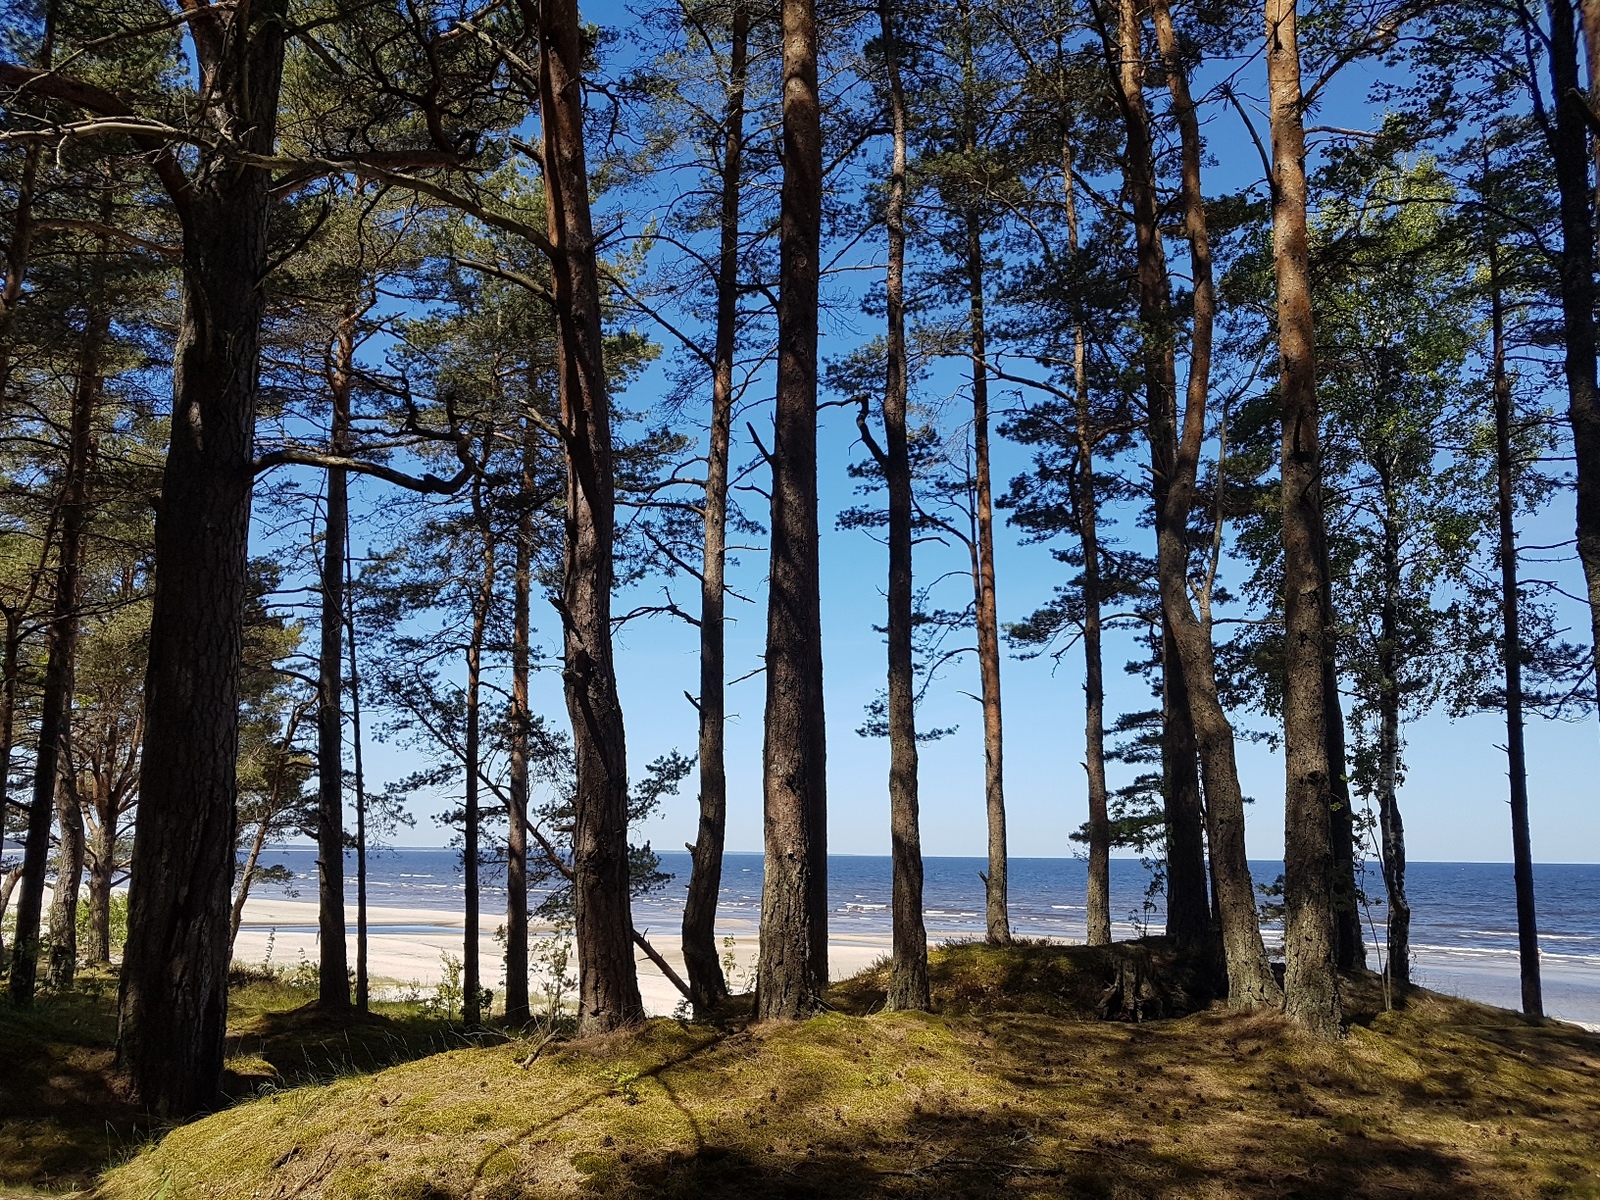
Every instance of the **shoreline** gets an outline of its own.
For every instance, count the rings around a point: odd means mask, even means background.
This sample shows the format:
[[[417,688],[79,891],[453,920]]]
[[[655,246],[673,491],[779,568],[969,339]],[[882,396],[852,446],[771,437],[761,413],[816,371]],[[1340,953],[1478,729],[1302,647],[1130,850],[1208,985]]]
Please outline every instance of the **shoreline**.
[[[368,970],[373,986],[396,996],[413,987],[428,989],[442,979],[441,955],[462,953],[464,915],[433,908],[374,906],[368,908]],[[314,963],[317,953],[317,905],[311,901],[253,897],[247,901],[233,957],[236,962],[252,964],[265,962],[270,937],[272,963],[291,967],[302,956]],[[1412,976],[1419,985],[1444,993],[1515,1009],[1520,1000],[1519,977],[1514,960],[1502,963],[1474,955],[1419,953]],[[1600,1032],[1600,971],[1571,966],[1558,960],[1544,962],[1542,974],[1547,1015]],[[849,929],[831,933],[829,941],[829,974],[835,980],[855,975],[891,953],[890,933]],[[641,996],[649,1016],[671,1015],[683,997],[647,956],[635,947]],[[759,944],[755,920],[737,918],[718,922],[718,946],[731,937],[735,976],[753,971]],[[498,912],[484,915],[478,945],[484,984],[500,996],[503,943],[494,937],[504,917]],[[651,935],[649,927],[640,930],[681,977],[684,969],[676,926]],[[941,929],[929,923],[929,944],[971,939],[969,931]],[[549,937],[551,925],[532,920],[529,933]],[[353,922],[346,942],[352,964],[355,950]]]

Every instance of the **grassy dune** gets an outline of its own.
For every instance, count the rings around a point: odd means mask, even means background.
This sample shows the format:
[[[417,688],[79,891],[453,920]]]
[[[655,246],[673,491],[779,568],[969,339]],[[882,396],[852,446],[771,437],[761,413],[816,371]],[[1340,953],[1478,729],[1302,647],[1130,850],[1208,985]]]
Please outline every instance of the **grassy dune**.
[[[801,1024],[754,1027],[735,1017],[717,1026],[657,1020],[627,1035],[544,1046],[521,1040],[432,1054],[388,1069],[270,1093],[177,1130],[107,1175],[99,1193],[109,1200],[184,1200],[191,1197],[373,1198],[654,1197],[1053,1196],[1600,1197],[1600,1037],[1424,992],[1404,1012],[1382,1013],[1371,984],[1351,986],[1349,1038],[1334,1046],[1303,1039],[1275,1016],[1211,1010],[1134,1024],[1096,1019],[1110,959],[1103,951],[1034,946],[999,952],[964,945],[937,952],[935,1015],[873,1012],[882,979],[870,973],[836,989],[837,1011]],[[1154,988],[1151,1008],[1182,1001]]]

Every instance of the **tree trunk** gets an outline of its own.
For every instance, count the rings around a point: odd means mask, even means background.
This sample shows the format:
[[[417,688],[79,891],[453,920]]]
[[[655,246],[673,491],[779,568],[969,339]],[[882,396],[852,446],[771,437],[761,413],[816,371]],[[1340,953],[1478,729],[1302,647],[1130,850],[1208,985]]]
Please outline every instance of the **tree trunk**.
[[[1355,823],[1348,778],[1345,722],[1339,686],[1333,635],[1330,628],[1328,649],[1323,662],[1324,723],[1330,779],[1330,830],[1333,871],[1333,898],[1335,925],[1335,961],[1338,972],[1349,973],[1365,968],[1366,958],[1358,900]],[[1332,579],[1325,535],[1319,556],[1323,603],[1332,623]]]
[[[177,341],[172,432],[155,532],[155,582],[145,695],[146,722],[130,893],[129,934],[121,977],[119,1059],[143,1105],[158,1116],[181,1117],[215,1105],[220,1087],[227,1005],[229,903],[234,864],[238,697],[252,479],[252,454],[270,193],[268,172],[228,165],[202,150],[193,183],[175,197],[183,224],[184,308]],[[283,56],[284,0],[256,0],[248,30],[233,28],[234,16],[205,8],[190,22],[197,50],[206,124],[238,137],[253,153],[272,152]]]
[[[89,838],[88,853],[88,938],[81,955],[86,963],[96,966],[109,966],[111,959],[110,912],[119,817],[117,801],[114,795],[100,813]]]
[[[57,834],[57,865],[48,924],[49,960],[48,978],[51,987],[58,990],[71,987],[74,981],[78,957],[77,918],[86,854],[86,832],[82,810],[73,791],[64,778],[58,776],[55,798]]]
[[[344,847],[343,808],[344,799],[342,723],[344,596],[348,526],[348,478],[344,467],[328,467],[326,474],[326,506],[321,585],[317,742],[318,756],[317,841],[318,845],[319,1007],[340,1012],[350,1007],[347,955],[343,862]],[[354,353],[355,315],[347,311],[336,325],[330,377],[331,421],[329,455],[347,458],[350,451],[350,399]]]
[[[1380,677],[1378,767],[1377,791],[1383,872],[1387,902],[1387,950],[1386,971],[1393,1001],[1403,1005],[1409,986],[1409,940],[1410,910],[1405,888],[1406,863],[1403,824],[1397,801],[1400,760],[1400,696],[1398,673],[1399,530],[1394,514],[1395,496],[1386,481],[1384,492],[1385,505],[1382,597],[1378,659]]]
[[[904,292],[907,186],[907,118],[892,0],[880,0],[878,10],[888,88],[893,145],[886,213],[888,260],[886,275],[886,378],[883,405],[885,444],[882,462],[888,493],[888,653],[887,712],[890,746],[889,794],[892,861],[892,964],[886,1006],[896,1010],[925,1010],[930,1006],[927,942],[923,911],[923,866],[920,835],[913,640],[913,492],[907,428],[908,376]]]
[[[9,980],[12,1002],[23,1009],[31,1004],[36,981],[42,894],[52,808],[60,814],[61,863],[51,915],[51,979],[58,987],[70,984],[75,969],[77,892],[84,860],[84,826],[75,788],[62,787],[61,773],[71,769],[70,737],[72,688],[79,621],[78,609],[83,545],[91,502],[91,481],[97,444],[95,420],[102,389],[102,355],[111,320],[105,293],[107,242],[102,236],[87,282],[88,304],[70,410],[67,455],[59,503],[59,537],[56,574],[43,687],[28,839],[24,859],[23,892],[18,908],[15,947],[17,952]],[[110,205],[110,191],[105,192],[102,207]]]
[[[1590,189],[1587,100],[1579,76],[1577,35],[1572,0],[1549,0],[1550,26],[1549,65],[1556,117],[1550,140],[1559,195],[1562,240],[1559,268],[1570,420],[1573,432],[1576,475],[1577,545],[1588,588],[1597,687],[1600,687],[1600,403],[1597,399],[1595,248],[1593,194]]]
[[[1282,519],[1285,606],[1284,721],[1286,776],[1285,895],[1285,1010],[1292,1020],[1319,1036],[1336,1037],[1340,1034],[1340,1004],[1335,961],[1329,764],[1325,724],[1324,663],[1329,647],[1319,557],[1321,547],[1320,454],[1308,245],[1304,131],[1296,25],[1296,0],[1265,0],[1267,59],[1272,142],[1274,254],[1280,356]]]
[[[1137,4],[1121,0],[1117,44],[1106,47],[1127,132],[1127,175],[1134,216],[1148,424],[1157,533],[1157,577],[1163,609],[1168,723],[1169,928],[1178,939],[1198,945],[1210,936],[1203,861],[1198,860],[1198,791],[1189,784],[1196,752],[1205,782],[1205,809],[1231,1003],[1240,1008],[1275,1002],[1279,994],[1261,939],[1244,840],[1244,814],[1231,725],[1217,698],[1215,663],[1209,628],[1196,616],[1189,597],[1187,528],[1204,435],[1215,302],[1206,222],[1199,181],[1201,146],[1185,78],[1169,63],[1183,143],[1184,214],[1195,277],[1194,328],[1182,440],[1178,440],[1169,284],[1158,219],[1158,195],[1149,121],[1143,93],[1142,41]],[[1158,11],[1158,39],[1176,50],[1169,19],[1160,22]]]
[[[480,907],[479,854],[480,828],[481,713],[482,656],[494,594],[497,567],[494,531],[483,501],[483,476],[475,475],[471,483],[474,523],[481,539],[481,574],[472,607],[472,626],[466,654],[467,678],[466,690],[465,771],[463,827],[464,846],[463,851],[465,917],[462,978],[464,1023],[471,1028],[481,1024]]]
[[[726,806],[725,729],[725,643],[726,535],[734,364],[738,315],[739,210],[749,19],[747,4],[736,0],[732,12],[728,99],[724,123],[720,242],[716,286],[716,307],[711,418],[703,515],[704,527],[701,577],[699,727],[700,814],[695,843],[690,848],[692,867],[683,920],[682,946],[692,1003],[697,1012],[708,1011],[728,994],[715,939],[715,922],[725,840]]]
[[[9,798],[10,771],[15,733],[15,717],[21,638],[18,625],[21,614],[19,610],[6,610],[3,654],[0,658],[0,862],[4,859],[6,820]],[[3,929],[0,924],[0,969],[7,965]]]
[[[614,527],[614,487],[609,403],[604,365],[600,297],[583,137],[582,54],[579,18],[574,0],[547,0],[537,6],[541,54],[540,91],[550,236],[555,252],[551,266],[558,330],[557,366],[567,462],[566,548],[561,606],[565,644],[564,686],[572,728],[577,775],[573,859],[581,1034],[602,1033],[643,1019],[633,948],[629,882],[625,730],[614,670],[610,621]],[[532,0],[520,0],[525,13],[533,9]]]
[[[1087,343],[1082,323],[1073,324],[1073,357],[1075,412],[1077,427],[1076,498],[1079,531],[1083,554],[1085,742],[1089,839],[1086,909],[1086,940],[1088,945],[1107,945],[1111,943],[1109,798],[1105,764],[1104,705],[1100,560],[1098,542],[1098,497],[1094,463],[1096,438],[1087,371]],[[1064,128],[1062,141],[1063,179],[1070,255],[1075,259],[1081,250],[1070,142]]]
[[[510,720],[511,728],[508,799],[507,910],[505,1017],[514,1026],[530,1020],[528,949],[528,897],[527,874],[531,711],[529,689],[534,520],[533,487],[539,429],[530,415],[524,418],[519,508],[517,513],[513,597],[512,683]],[[533,373],[530,369],[528,404],[533,404]]]
[[[814,1012],[827,986],[826,744],[823,699],[818,550],[817,442],[817,364],[822,166],[814,0],[782,0],[783,74],[783,181],[781,190],[777,384],[772,474],[772,503],[763,762],[765,863],[756,1005],[758,1019],[794,1019]]]
[[[1505,369],[1504,318],[1496,250],[1490,249],[1495,422],[1496,428],[1499,541],[1499,554],[1502,580],[1503,658],[1505,677],[1507,744],[1522,1003],[1524,1013],[1543,1016],[1542,992],[1530,833],[1521,674],[1520,597],[1515,526],[1515,471],[1511,440],[1512,400],[1509,379]]]
[[[4,272],[0,279],[0,407],[5,404],[12,361],[10,335],[23,295],[23,289],[30,260],[35,225],[33,207],[36,195],[38,171],[45,149],[42,140],[27,144],[18,178],[11,232],[4,246]],[[52,69],[56,22],[59,5],[57,0],[47,0],[42,6],[43,28],[37,63],[40,69],[47,72]],[[5,803],[0,795],[0,843],[3,839]]]
[[[367,876],[367,854],[368,848],[366,795],[364,788],[363,746],[361,723],[361,703],[355,616],[355,604],[347,540],[345,595],[345,622],[348,641],[349,683],[352,729],[353,774],[356,802],[357,916],[355,1003],[360,1013],[369,1011]]]
[[[1003,748],[1000,655],[995,579],[985,304],[985,266],[982,241],[982,215],[975,200],[969,199],[964,212],[972,377],[974,482],[976,517],[976,559],[974,579],[977,648],[984,730],[986,813],[989,861],[985,881],[987,941],[994,946],[1011,944],[1008,904],[1008,859],[1003,780]],[[977,155],[977,118],[974,95],[976,82],[971,11],[967,0],[961,0],[964,150],[969,157]]]

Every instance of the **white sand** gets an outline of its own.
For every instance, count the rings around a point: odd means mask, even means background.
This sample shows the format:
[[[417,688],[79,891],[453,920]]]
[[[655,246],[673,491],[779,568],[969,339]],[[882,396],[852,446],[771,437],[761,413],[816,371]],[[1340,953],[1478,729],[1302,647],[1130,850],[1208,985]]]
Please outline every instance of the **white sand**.
[[[442,979],[442,954],[461,955],[466,924],[460,914],[421,908],[373,907],[368,910],[368,972],[377,993],[394,995],[412,983],[426,990]],[[270,936],[272,964],[293,968],[303,954],[312,963],[318,958],[317,905],[306,900],[248,899],[233,955],[237,962],[258,963],[266,960]],[[835,980],[853,975],[890,953],[890,936],[856,934],[830,940],[829,973]],[[636,951],[641,995],[649,1015],[670,1015],[683,997],[642,951]],[[480,923],[479,949],[483,982],[499,996],[503,993],[503,945],[492,936],[503,921],[503,913],[485,914]],[[717,931],[719,947],[731,936],[736,987],[753,973],[757,949],[756,931],[749,922],[737,922]],[[677,930],[644,931],[654,947],[682,978],[684,971]],[[349,916],[348,955],[353,967],[355,956],[354,907]],[[549,937],[548,926],[533,925],[534,937]]]

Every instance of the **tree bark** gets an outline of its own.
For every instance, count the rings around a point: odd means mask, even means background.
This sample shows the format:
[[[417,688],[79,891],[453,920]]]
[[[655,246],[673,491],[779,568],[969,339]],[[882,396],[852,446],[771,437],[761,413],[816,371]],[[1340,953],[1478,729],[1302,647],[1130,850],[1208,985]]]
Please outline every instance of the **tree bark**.
[[[1077,428],[1076,497],[1078,528],[1083,553],[1085,744],[1089,842],[1086,907],[1086,940],[1088,945],[1107,945],[1111,943],[1109,797],[1105,764],[1104,701],[1100,559],[1098,541],[1098,497],[1094,463],[1096,438],[1087,370],[1087,343],[1082,323],[1073,324],[1074,403]],[[1070,140],[1065,127],[1062,134],[1063,182],[1070,254],[1075,260],[1081,248]]]
[[[528,890],[527,871],[531,711],[529,689],[534,520],[533,488],[539,428],[530,414],[524,417],[522,436],[521,491],[516,523],[513,605],[511,728],[508,798],[507,914],[505,1017],[514,1025],[530,1020],[528,949]],[[533,404],[533,373],[530,369],[528,405]]]
[[[1379,826],[1387,904],[1387,952],[1386,969],[1392,1000],[1403,1005],[1409,986],[1409,941],[1410,909],[1405,888],[1406,864],[1403,826],[1397,796],[1400,761],[1400,694],[1398,677],[1400,536],[1394,513],[1395,495],[1385,480],[1384,497],[1385,506],[1382,593],[1378,663],[1380,677],[1377,799],[1379,803]]]
[[[74,791],[63,777],[58,776],[54,799],[58,840],[56,874],[48,923],[49,961],[48,977],[51,987],[58,990],[70,987],[74,981],[78,957],[77,918],[86,853],[86,832],[82,811]]]
[[[756,1005],[758,1019],[794,1019],[812,1014],[827,987],[826,745],[823,701],[818,550],[817,442],[817,364],[822,167],[815,0],[782,0],[783,80],[783,179],[780,204],[777,388],[772,473],[771,536],[763,761],[765,863]]]
[[[343,717],[342,713],[344,601],[348,523],[348,476],[344,467],[329,467],[326,473],[326,502],[321,587],[317,738],[318,756],[317,842],[318,846],[319,1008],[342,1012],[350,1006],[343,866],[344,840]],[[350,401],[355,342],[355,314],[346,311],[335,325],[330,386],[331,416],[329,454],[342,459],[350,454]]]
[[[703,544],[701,576],[699,726],[699,820],[695,842],[690,848],[692,866],[683,920],[682,947],[693,1008],[698,1012],[708,1011],[728,994],[715,939],[715,922],[724,850],[727,790],[725,760],[725,644],[726,536],[734,365],[738,313],[740,196],[749,23],[749,10],[743,0],[735,0],[732,13],[728,95],[724,124],[720,239],[717,275],[711,418],[703,514]]]
[[[86,963],[97,966],[108,966],[111,960],[110,909],[115,866],[119,811],[114,795],[107,806],[101,811],[88,839],[88,938],[81,955]]]
[[[465,768],[463,830],[464,903],[465,907],[462,979],[464,1024],[473,1028],[482,1022],[480,944],[480,810],[482,658],[498,568],[494,530],[484,504],[482,475],[475,473],[470,487],[474,524],[480,538],[480,576],[472,601],[471,631],[466,651],[466,725],[464,741]]]
[[[239,680],[252,478],[252,453],[270,193],[267,172],[233,166],[203,149],[194,179],[175,197],[183,224],[183,313],[177,341],[172,432],[155,533],[155,581],[146,690],[146,723],[130,894],[129,936],[121,976],[119,1058],[141,1103],[158,1116],[181,1117],[213,1106],[219,1098],[227,1004],[229,901],[233,874]],[[248,29],[235,27],[234,10],[204,9],[189,22],[198,58],[204,121],[218,136],[236,137],[252,153],[272,152],[283,56],[284,0],[256,0]]]
[[[91,506],[91,481],[97,444],[95,421],[102,390],[102,355],[111,320],[105,290],[107,246],[103,237],[87,282],[88,303],[71,403],[66,461],[59,502],[57,563],[42,694],[32,802],[15,939],[16,954],[10,977],[10,995],[17,1008],[30,1007],[36,982],[42,895],[52,809],[60,815],[61,855],[51,919],[51,979],[58,987],[70,984],[75,969],[77,892],[84,860],[84,828],[75,788],[61,786],[61,772],[71,769],[70,737],[72,688],[79,624],[79,598],[83,544]]]
[[[1578,40],[1572,0],[1549,0],[1550,25],[1549,66],[1555,111],[1554,128],[1548,130],[1558,189],[1562,239],[1559,270],[1570,425],[1573,431],[1576,484],[1576,538],[1588,590],[1596,686],[1600,688],[1600,401],[1597,395],[1594,193],[1590,190],[1587,97],[1582,90],[1578,62]]]
[[[579,1032],[587,1036],[635,1023],[643,1018],[633,951],[629,880],[625,730],[614,670],[610,621],[615,502],[609,403],[605,370],[598,276],[583,137],[582,48],[575,0],[547,0],[536,7],[540,33],[540,103],[558,341],[557,353],[562,429],[567,457],[566,547],[561,612],[564,629],[564,682],[577,770],[573,859],[579,987]],[[530,0],[519,0],[526,14],[534,8]]]
[[[1339,687],[1332,631],[1323,664],[1324,723],[1330,779],[1330,830],[1333,871],[1333,900],[1335,924],[1335,962],[1339,973],[1350,973],[1365,968],[1366,958],[1358,900],[1355,823],[1348,778],[1345,722]],[[1324,609],[1332,616],[1332,579],[1324,536],[1319,561]]]
[[[1514,495],[1515,469],[1511,442],[1512,396],[1505,366],[1504,321],[1497,253],[1491,246],[1489,257],[1492,307],[1493,372],[1497,459],[1499,553],[1502,583],[1502,656],[1504,665],[1508,768],[1512,825],[1522,1007],[1528,1015],[1543,1015],[1541,974],[1530,833],[1521,672],[1520,607]]]
[[[361,699],[354,597],[347,537],[346,541],[345,622],[348,641],[349,683],[352,731],[353,780],[355,789],[357,888],[357,919],[355,989],[355,1006],[362,1013],[369,1011],[367,875],[367,857],[368,847],[366,794],[364,790],[363,745],[361,723]]]
[[[887,712],[890,746],[889,794],[892,861],[892,962],[886,1006],[895,1010],[927,1010],[931,1004],[927,944],[923,910],[923,866],[920,835],[913,640],[913,492],[907,428],[908,375],[904,293],[907,187],[907,118],[893,0],[880,0],[878,11],[886,73],[893,144],[886,212],[888,259],[886,275],[886,375],[883,409],[885,444],[881,463],[888,491],[888,653]]]
[[[1003,742],[1000,657],[994,552],[988,385],[985,265],[982,240],[982,216],[974,195],[968,197],[964,213],[972,383],[974,483],[976,518],[976,560],[973,580],[985,757],[985,799],[989,864],[985,876],[987,941],[993,945],[1009,945],[1012,940],[1008,913],[1008,858],[1003,779]],[[971,9],[966,0],[961,0],[964,152],[971,158],[977,151],[976,77]],[[977,184],[969,180],[967,187],[975,193]]]
[[[1327,621],[1319,559],[1323,534],[1321,526],[1319,417],[1315,387],[1314,336],[1309,266],[1304,132],[1295,0],[1265,0],[1267,63],[1271,119],[1274,249],[1280,365],[1282,516],[1285,608],[1284,723],[1286,778],[1285,889],[1285,1010],[1291,1019],[1319,1037],[1340,1035],[1340,1004],[1335,958],[1329,766],[1325,722],[1324,663],[1328,650]]]
[[[1117,42],[1106,41],[1112,79],[1127,131],[1126,171],[1135,224],[1137,276],[1157,540],[1157,580],[1162,601],[1167,731],[1165,750],[1169,875],[1169,929],[1178,940],[1198,946],[1210,937],[1210,909],[1205,896],[1205,865],[1199,854],[1200,803],[1193,780],[1196,754],[1206,783],[1203,820],[1207,823],[1231,1004],[1243,1008],[1276,1001],[1279,993],[1261,940],[1244,840],[1244,814],[1231,725],[1217,698],[1214,656],[1209,627],[1196,616],[1189,597],[1187,528],[1204,435],[1215,302],[1206,223],[1199,177],[1201,143],[1186,80],[1175,61],[1175,38],[1164,8],[1158,8],[1158,44],[1174,61],[1168,63],[1183,142],[1183,205],[1195,277],[1194,327],[1188,388],[1181,442],[1177,431],[1176,376],[1168,276],[1160,230],[1155,165],[1144,88],[1141,29],[1135,0],[1120,0]]]

